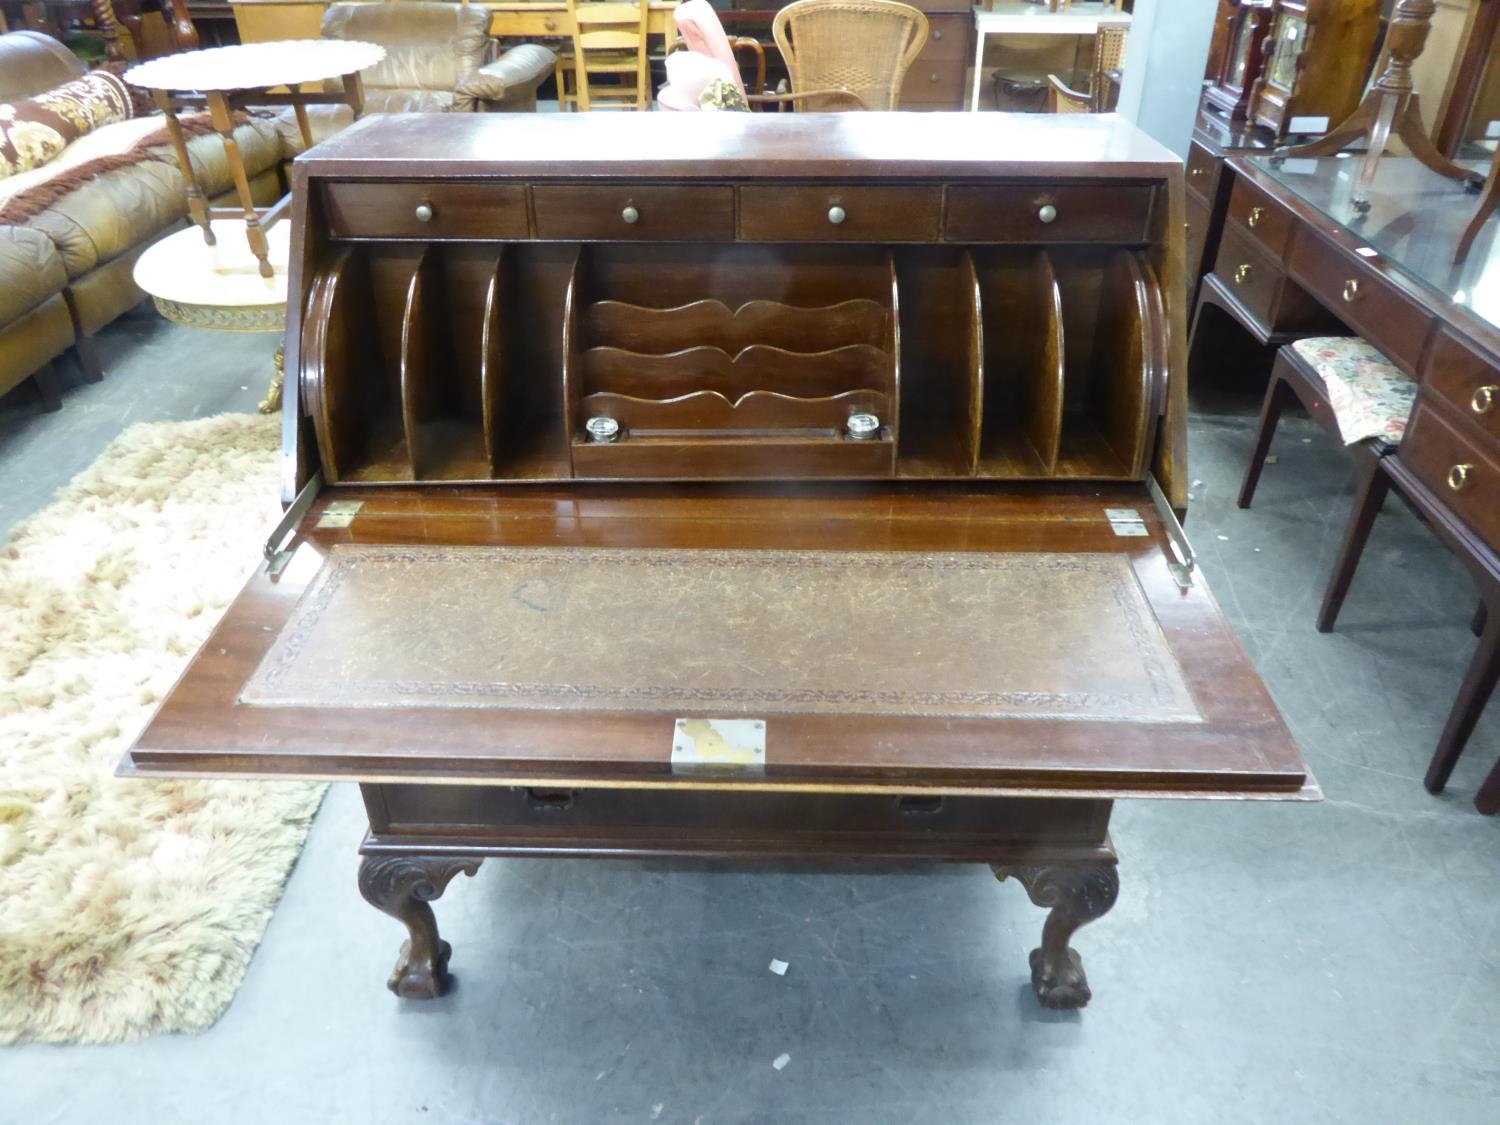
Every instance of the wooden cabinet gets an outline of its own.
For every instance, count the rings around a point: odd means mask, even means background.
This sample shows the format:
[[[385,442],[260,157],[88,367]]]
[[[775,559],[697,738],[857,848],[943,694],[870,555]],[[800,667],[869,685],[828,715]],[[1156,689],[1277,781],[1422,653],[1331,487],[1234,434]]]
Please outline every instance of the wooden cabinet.
[[[956,8],[929,11],[929,39],[910,67],[903,86],[900,103],[901,109],[962,109],[964,102],[964,79],[968,62],[972,55],[971,37],[975,31],[972,11]]]
[[[1091,993],[1068,934],[1110,908],[1117,883],[1108,826],[1113,800],[1139,794],[1309,800],[1318,788],[1194,563],[1171,506],[1186,506],[1181,170],[1174,156],[1119,119],[954,114],[437,116],[416,136],[376,117],[296,161],[284,458],[291,509],[258,572],[130,754],[136,772],[331,776],[360,781],[369,817],[359,889],[409,929],[392,989],[412,998],[441,992],[448,958],[427,903],[487,855],[865,857],[984,862],[1055,909],[1032,979],[1042,1004],[1081,1007]],[[475,217],[469,238],[395,238],[391,221],[420,197],[444,215],[447,189],[470,203],[490,192],[515,233],[498,239]]]

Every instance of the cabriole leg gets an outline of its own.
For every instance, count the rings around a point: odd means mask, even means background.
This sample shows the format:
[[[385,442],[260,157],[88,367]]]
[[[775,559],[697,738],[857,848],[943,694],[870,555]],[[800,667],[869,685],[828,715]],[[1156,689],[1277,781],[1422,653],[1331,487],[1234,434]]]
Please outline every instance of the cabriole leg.
[[[1046,866],[1000,865],[991,866],[998,880],[1014,877],[1022,883],[1033,903],[1050,910],[1043,929],[1042,946],[1030,953],[1033,987],[1041,1006],[1057,1009],[1083,1008],[1092,997],[1080,956],[1068,944],[1073,933],[1082,926],[1104,915],[1115,904],[1119,886],[1117,865],[1111,861]]]
[[[362,857],[358,880],[361,895],[372,905],[405,924],[409,933],[387,986],[398,995],[407,998],[434,998],[442,994],[448,981],[447,966],[452,951],[448,943],[440,939],[430,903],[440,897],[451,880],[461,872],[473,877],[480,865],[480,859],[412,856],[375,855]]]

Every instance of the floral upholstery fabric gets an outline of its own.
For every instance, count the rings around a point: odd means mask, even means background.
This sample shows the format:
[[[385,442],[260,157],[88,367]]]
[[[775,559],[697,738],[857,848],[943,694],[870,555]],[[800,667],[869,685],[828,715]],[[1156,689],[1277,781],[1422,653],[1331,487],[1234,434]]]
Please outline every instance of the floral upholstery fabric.
[[[1314,368],[1324,384],[1328,403],[1333,412],[1341,435],[1347,445],[1374,439],[1393,445],[1401,443],[1416,396],[1416,384],[1376,349],[1360,337],[1317,337],[1295,341],[1291,346],[1300,359]]]
[[[30,98],[0,105],[0,179],[36,168],[61,154],[71,142],[101,126],[126,120],[134,116],[136,106],[129,89],[118,76],[104,71],[97,71]]]

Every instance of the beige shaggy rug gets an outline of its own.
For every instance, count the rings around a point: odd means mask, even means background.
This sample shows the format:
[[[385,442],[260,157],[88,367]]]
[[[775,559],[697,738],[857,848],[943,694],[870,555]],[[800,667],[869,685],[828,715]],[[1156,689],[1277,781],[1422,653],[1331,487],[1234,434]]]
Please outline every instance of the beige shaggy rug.
[[[197,421],[141,424],[130,428],[42,512],[17,527],[0,563],[0,1041],[104,1042],[208,1028],[227,1008],[269,919],[325,787],[303,783],[125,780],[112,776],[119,759],[258,561],[260,544],[276,520],[278,419],[251,415],[226,415]]]

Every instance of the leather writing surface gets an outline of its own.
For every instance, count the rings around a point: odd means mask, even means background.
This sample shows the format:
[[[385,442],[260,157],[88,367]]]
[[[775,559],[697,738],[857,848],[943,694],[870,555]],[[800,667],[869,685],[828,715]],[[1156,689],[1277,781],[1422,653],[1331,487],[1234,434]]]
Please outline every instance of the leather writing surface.
[[[728,715],[855,714],[1170,722],[1201,722],[1201,716],[1126,556],[1115,554],[609,549],[337,545],[241,695],[240,703],[267,706],[483,708]]]

